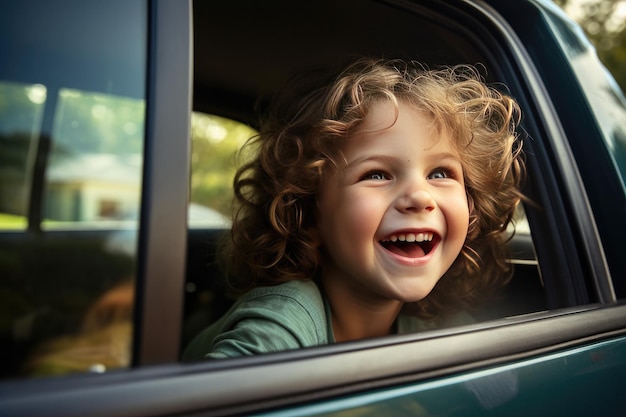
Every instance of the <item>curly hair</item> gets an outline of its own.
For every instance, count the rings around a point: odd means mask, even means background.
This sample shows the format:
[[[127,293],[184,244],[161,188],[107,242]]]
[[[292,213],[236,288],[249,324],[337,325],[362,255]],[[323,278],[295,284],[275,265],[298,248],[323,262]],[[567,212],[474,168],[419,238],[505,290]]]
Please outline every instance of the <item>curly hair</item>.
[[[291,280],[313,279],[318,271],[321,257],[314,230],[316,222],[316,197],[328,168],[339,164],[339,146],[365,119],[373,103],[385,99],[397,107],[399,102],[406,103],[430,116],[434,121],[438,132],[452,138],[460,151],[470,215],[468,234],[461,253],[428,297],[406,308],[422,317],[436,317],[442,308],[468,307],[510,278],[510,268],[506,261],[505,231],[522,196],[519,190],[524,173],[521,142],[515,133],[522,114],[513,99],[486,85],[475,68],[467,65],[428,70],[414,62],[362,58],[317,88],[300,81],[286,89],[261,127],[259,135],[251,139],[242,150],[253,157],[239,169],[234,179],[235,207],[230,239],[226,240],[227,271],[233,287],[242,291],[261,285],[272,285]]]

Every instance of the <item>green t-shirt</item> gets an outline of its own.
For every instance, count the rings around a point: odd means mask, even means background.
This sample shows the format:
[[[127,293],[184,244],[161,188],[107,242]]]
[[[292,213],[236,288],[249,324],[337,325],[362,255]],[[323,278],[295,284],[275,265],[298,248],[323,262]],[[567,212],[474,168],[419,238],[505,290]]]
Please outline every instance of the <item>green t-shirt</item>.
[[[182,360],[189,361],[207,358],[216,359],[259,354],[335,343],[332,328],[330,309],[318,287],[311,279],[307,281],[290,281],[279,285],[255,288],[241,297],[223,317],[199,333],[184,351]],[[399,315],[397,323],[397,333],[402,334],[427,330],[438,327],[434,322],[422,320],[414,316]]]

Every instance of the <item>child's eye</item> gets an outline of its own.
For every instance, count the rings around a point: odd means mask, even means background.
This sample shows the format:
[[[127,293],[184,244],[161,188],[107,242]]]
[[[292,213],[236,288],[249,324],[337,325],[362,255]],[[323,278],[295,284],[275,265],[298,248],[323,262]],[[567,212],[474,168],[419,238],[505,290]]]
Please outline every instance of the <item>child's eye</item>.
[[[361,180],[372,180],[376,181],[387,180],[389,179],[389,177],[385,172],[381,171],[370,171],[361,177]]]
[[[449,170],[444,168],[438,168],[434,170],[429,174],[428,179],[439,179],[452,178],[454,177],[453,173]]]

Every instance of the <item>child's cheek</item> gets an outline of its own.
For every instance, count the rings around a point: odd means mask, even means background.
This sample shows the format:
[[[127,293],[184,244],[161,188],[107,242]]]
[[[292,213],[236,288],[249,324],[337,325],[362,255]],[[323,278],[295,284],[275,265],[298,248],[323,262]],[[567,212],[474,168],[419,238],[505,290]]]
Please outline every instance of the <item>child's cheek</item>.
[[[465,193],[458,193],[459,195],[454,198],[449,199],[449,204],[444,207],[443,208],[448,230],[448,234],[458,240],[464,241],[468,231],[469,221],[469,211],[468,202]]]
[[[358,190],[344,193],[339,200],[335,208],[337,216],[336,222],[338,228],[349,234],[351,239],[357,244],[357,239],[364,239],[371,240],[378,228],[386,211],[386,207],[380,199],[367,190]]]

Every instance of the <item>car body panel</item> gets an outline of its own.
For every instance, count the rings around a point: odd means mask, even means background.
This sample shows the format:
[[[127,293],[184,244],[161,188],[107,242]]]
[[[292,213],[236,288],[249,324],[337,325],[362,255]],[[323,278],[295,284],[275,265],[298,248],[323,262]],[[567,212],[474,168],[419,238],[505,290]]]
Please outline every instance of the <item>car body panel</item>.
[[[61,415],[65,416],[94,415],[194,415],[240,415],[268,409],[274,411],[303,404],[322,404],[328,402],[330,408],[349,403],[335,400],[351,397],[354,405],[362,405],[360,397],[368,398],[371,392],[401,393],[407,391],[422,392],[421,385],[432,388],[440,385],[444,387],[459,381],[458,375],[480,376],[482,371],[515,368],[520,373],[524,364],[540,367],[544,356],[548,363],[568,363],[567,372],[583,374],[579,384],[592,383],[587,389],[613,390],[614,381],[601,378],[605,373],[619,375],[623,374],[623,359],[615,360],[623,352],[626,323],[626,305],[536,314],[532,317],[511,318],[455,331],[430,332],[417,338],[411,335],[350,343],[256,357],[193,364],[161,365],[99,375],[67,377],[62,385],[57,379],[29,380],[0,384],[0,413],[8,415]],[[607,357],[605,365],[590,369],[585,357],[602,356],[606,346],[617,346]],[[542,387],[545,376],[533,371],[525,375],[523,388]],[[616,408],[623,404],[623,399],[619,396],[610,400]],[[551,398],[536,398],[534,405],[538,407]],[[578,362],[567,361],[569,356],[584,358]],[[467,397],[472,401],[464,406],[475,407],[475,398]],[[527,395],[520,388],[519,397]],[[553,377],[559,379],[558,368]],[[399,392],[393,387],[403,387]]]
[[[602,415],[622,415],[626,410],[626,399],[622,394],[622,384],[626,367],[626,338],[621,337],[572,349],[544,355],[503,365],[437,379],[367,392],[356,396],[348,396],[304,406],[253,415],[282,417],[315,416],[373,415],[454,416],[499,416],[556,415],[579,416]],[[590,385],[590,380],[598,383]]]
[[[599,60],[593,48],[584,36],[580,27],[549,1],[532,1],[528,2],[493,2],[494,7],[506,18],[512,29],[524,44],[529,58],[542,78],[545,90],[544,96],[549,97],[560,124],[559,128],[565,141],[555,141],[554,145],[561,147],[566,143],[568,156],[559,157],[562,172],[566,173],[561,180],[572,193],[568,203],[574,210],[592,214],[592,220],[572,218],[583,237],[589,242],[597,241],[584,246],[591,275],[595,276],[594,286],[598,297],[608,302],[624,297],[625,261],[619,250],[620,231],[626,226],[622,219],[626,218],[626,196],[618,162],[624,158],[622,119],[626,118],[626,106],[623,95]],[[612,172],[618,175],[606,175],[605,171],[599,171],[594,167],[605,164],[613,166]],[[589,138],[596,138],[605,145],[589,147]],[[607,114],[612,114],[613,123],[606,125]],[[591,165],[590,160],[597,161]]]

